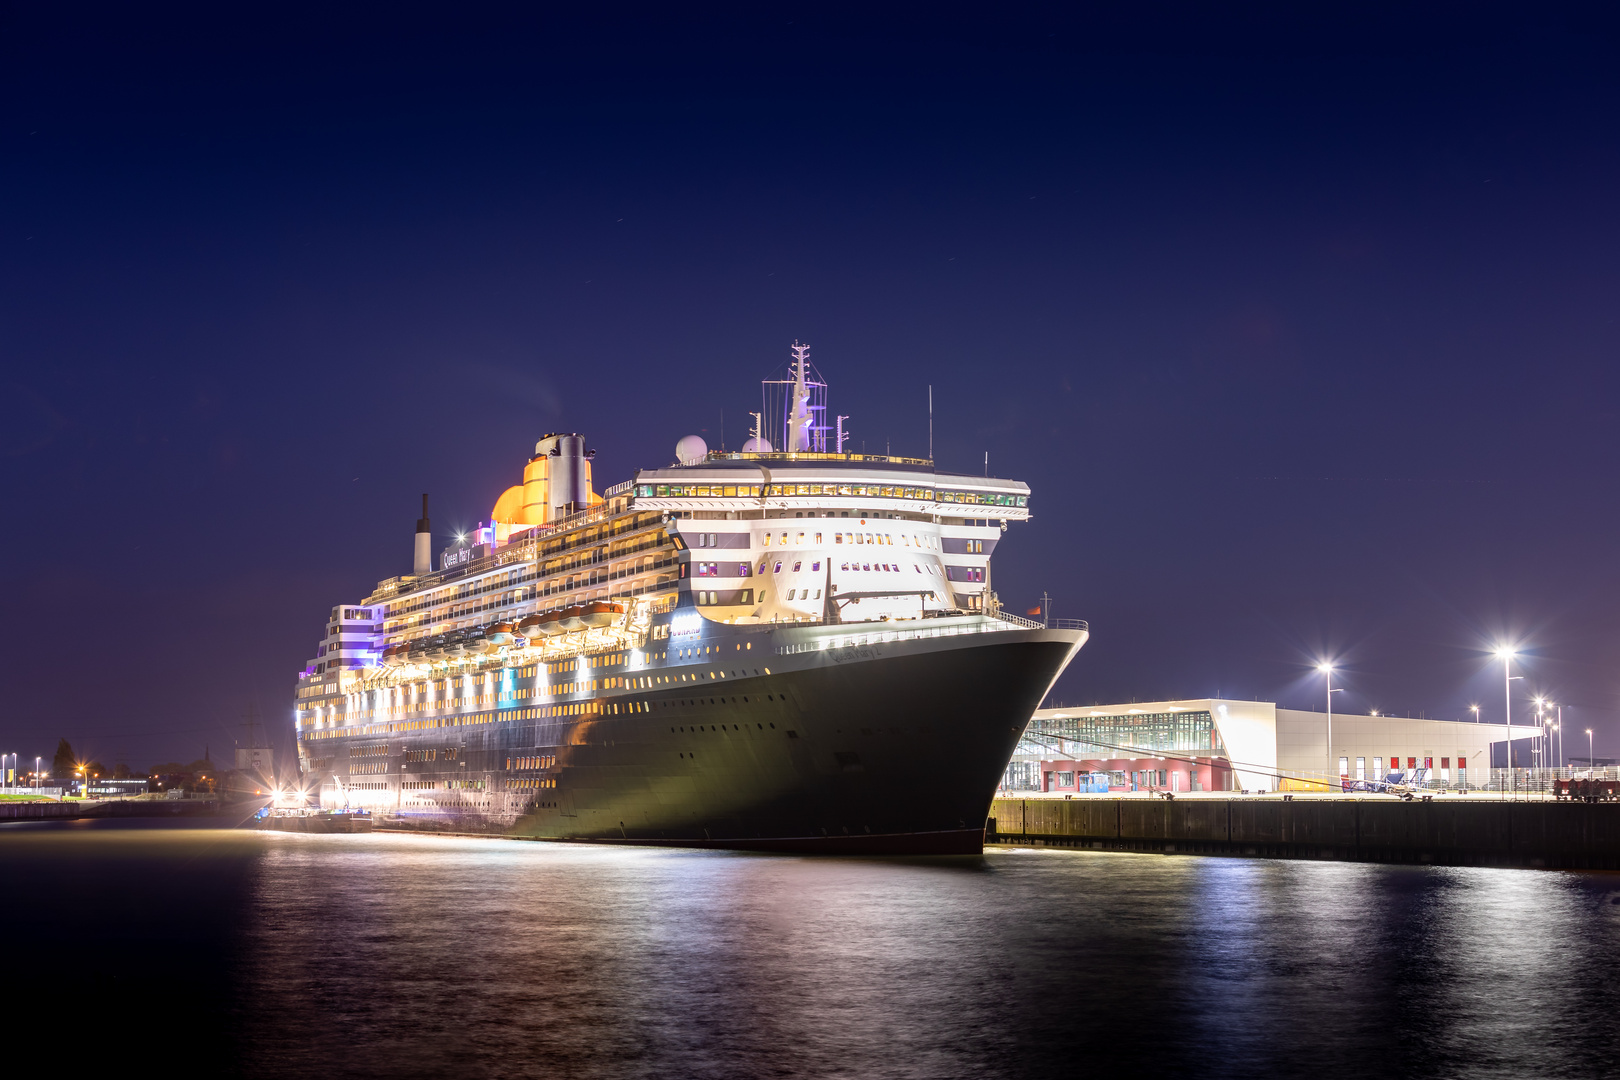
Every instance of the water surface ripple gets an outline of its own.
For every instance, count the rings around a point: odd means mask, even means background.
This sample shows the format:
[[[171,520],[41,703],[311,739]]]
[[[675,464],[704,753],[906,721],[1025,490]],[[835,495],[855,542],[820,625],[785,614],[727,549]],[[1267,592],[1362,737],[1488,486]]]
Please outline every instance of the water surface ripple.
[[[88,1052],[192,1054],[228,1076],[432,1077],[472,1072],[497,1077],[1029,1077],[1113,1071],[1256,1077],[1370,1069],[1391,1076],[1591,1077],[1620,1075],[1620,876],[1020,850],[949,860],[822,859],[389,835],[323,837],[216,830],[39,826],[0,829],[1,913],[20,970],[39,973],[27,1018],[30,1037]]]

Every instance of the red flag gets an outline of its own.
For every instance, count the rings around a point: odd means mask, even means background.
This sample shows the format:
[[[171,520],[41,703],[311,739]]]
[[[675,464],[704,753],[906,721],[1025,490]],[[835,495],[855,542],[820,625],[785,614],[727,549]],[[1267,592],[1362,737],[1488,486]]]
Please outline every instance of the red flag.
[[[1040,615],[1042,614],[1042,607],[1037,606],[1027,610],[1026,614],[1033,616]]]

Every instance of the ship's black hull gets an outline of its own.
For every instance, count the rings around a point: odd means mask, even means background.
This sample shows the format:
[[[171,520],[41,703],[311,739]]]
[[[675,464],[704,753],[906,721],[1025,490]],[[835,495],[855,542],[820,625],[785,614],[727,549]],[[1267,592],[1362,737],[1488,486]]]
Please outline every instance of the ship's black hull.
[[[541,800],[506,831],[519,835],[560,840],[828,853],[944,854],[980,852],[990,800],[1024,725],[1077,646],[1076,635],[1047,631],[998,633],[999,641],[912,649],[852,650],[844,659],[826,658],[814,666],[638,695],[647,713],[599,718],[575,727],[557,752],[563,778],[554,798]]]

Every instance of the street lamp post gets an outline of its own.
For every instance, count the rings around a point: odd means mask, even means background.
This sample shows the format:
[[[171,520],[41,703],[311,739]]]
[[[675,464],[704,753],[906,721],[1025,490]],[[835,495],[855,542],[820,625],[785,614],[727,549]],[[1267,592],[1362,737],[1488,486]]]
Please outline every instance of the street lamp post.
[[[1557,753],[1558,767],[1561,769],[1565,768],[1565,758],[1562,746],[1562,704],[1555,705],[1557,713],[1557,719],[1554,728],[1557,734]]]
[[[1538,697],[1534,699],[1537,710],[1537,732],[1533,752],[1533,762],[1537,762],[1544,767],[1546,762],[1545,745],[1546,728],[1545,713],[1545,704],[1543,699]]]
[[[1505,722],[1507,740],[1506,745],[1506,761],[1508,773],[1508,781],[1515,786],[1513,768],[1513,744],[1511,714],[1511,684],[1510,665],[1515,652],[1505,645],[1497,648],[1497,656],[1502,659],[1504,667],[1504,688]]]
[[[1325,661],[1318,664],[1318,670],[1325,676],[1326,722],[1326,763],[1325,776],[1332,778],[1335,774],[1333,760],[1331,712],[1332,694],[1336,692],[1342,692],[1342,688],[1331,688],[1332,664]],[[1333,790],[1330,785],[1327,790]]]

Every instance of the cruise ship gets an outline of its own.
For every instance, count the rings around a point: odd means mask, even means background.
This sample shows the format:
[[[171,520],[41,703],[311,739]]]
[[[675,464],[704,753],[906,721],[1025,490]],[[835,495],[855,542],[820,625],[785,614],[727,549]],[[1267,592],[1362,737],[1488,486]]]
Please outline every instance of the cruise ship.
[[[299,675],[293,719],[306,786],[327,807],[365,808],[391,826],[579,841],[882,854],[980,852],[990,799],[1032,712],[1088,637],[1084,623],[1050,626],[1001,612],[991,587],[991,559],[1007,528],[1030,518],[1028,486],[1018,481],[937,471],[932,460],[844,452],[843,419],[828,416],[826,384],[797,343],[784,374],[765,381],[752,435],[740,451],[711,450],[695,435],[679,440],[674,465],[646,470],[597,493],[584,437],[548,433],[476,530],[435,551],[425,497],[416,529],[413,573],[384,579],[365,599],[332,607],[314,655]]]

